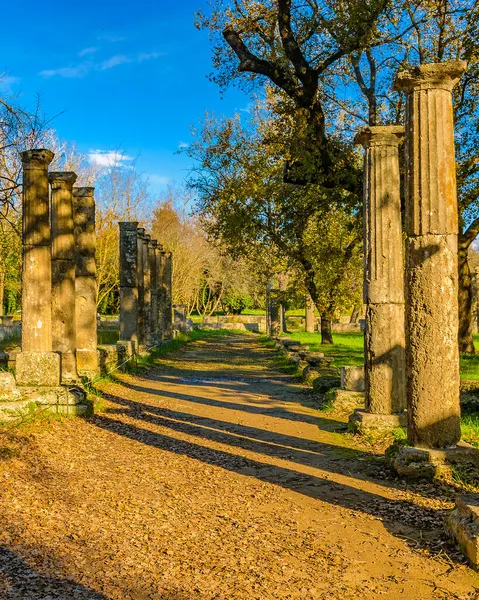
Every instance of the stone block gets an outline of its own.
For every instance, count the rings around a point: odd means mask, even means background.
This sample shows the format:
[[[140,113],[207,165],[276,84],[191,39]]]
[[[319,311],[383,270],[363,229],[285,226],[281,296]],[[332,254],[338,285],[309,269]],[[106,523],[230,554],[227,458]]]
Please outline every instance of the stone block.
[[[60,355],[54,352],[21,352],[17,355],[16,364],[16,380],[18,385],[23,386],[34,386],[55,387],[60,385]]]
[[[473,568],[479,569],[479,494],[468,494],[457,498],[454,510],[447,516],[445,521],[446,529],[459,545],[468,559]]]
[[[401,427],[407,427],[407,414],[406,412],[398,414],[381,414],[371,413],[364,410],[356,410],[350,415],[348,428],[352,431],[377,430],[392,430]]]
[[[325,376],[320,376],[315,379],[312,384],[313,386],[313,391],[315,394],[322,395],[327,393],[334,388],[339,388],[341,382],[339,377],[331,375],[323,375]]]
[[[134,342],[129,340],[120,340],[117,344],[118,347],[123,348],[123,351],[126,357],[126,358],[135,356],[136,352],[136,346]]]
[[[443,475],[451,475],[453,466],[463,466],[469,469],[472,467],[479,471],[479,450],[464,442],[460,441],[456,446],[442,449],[434,449],[402,446],[398,449],[393,446],[387,453],[388,460],[399,476],[414,479],[422,478],[433,479],[438,476]]]
[[[85,391],[78,387],[65,386],[45,387],[33,387],[27,386],[20,388],[21,395],[23,400],[43,405],[58,406],[72,406],[85,403],[86,397]]]
[[[364,373],[364,366],[346,366],[341,368],[341,386],[344,390],[356,392],[364,392],[365,388]]]
[[[348,414],[359,408],[364,407],[365,401],[364,393],[359,392],[347,391],[340,389],[331,389],[326,395],[326,399],[334,411]]]
[[[14,375],[8,372],[0,372],[0,402],[5,401],[14,401],[20,399],[21,396],[19,391],[17,390]]]
[[[83,349],[76,349],[77,370],[78,374],[83,377],[92,378],[99,373],[99,365],[97,351],[93,350]]]

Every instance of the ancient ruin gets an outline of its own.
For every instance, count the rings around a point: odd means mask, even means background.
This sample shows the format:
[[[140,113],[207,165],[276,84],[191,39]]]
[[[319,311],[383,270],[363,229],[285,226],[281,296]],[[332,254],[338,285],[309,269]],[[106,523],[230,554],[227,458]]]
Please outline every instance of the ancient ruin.
[[[365,377],[366,411],[358,410],[351,416],[352,422],[362,427],[396,427],[405,423],[406,396],[405,391],[405,332],[404,309],[403,254],[403,241],[401,219],[399,156],[399,147],[404,136],[404,128],[396,126],[367,127],[359,133],[356,140],[365,147],[364,176],[364,246],[365,262],[364,285],[364,300],[366,305],[365,352]]]
[[[152,240],[143,228],[139,228],[137,222],[120,222],[120,229],[120,344],[131,343],[130,352],[143,352],[146,346],[152,346],[173,336],[172,297],[172,255],[161,248],[156,240]]]

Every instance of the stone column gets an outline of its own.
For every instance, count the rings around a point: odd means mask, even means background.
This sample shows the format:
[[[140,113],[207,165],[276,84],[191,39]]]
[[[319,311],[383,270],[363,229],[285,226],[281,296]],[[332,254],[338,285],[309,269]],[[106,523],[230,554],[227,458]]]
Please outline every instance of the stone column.
[[[452,92],[466,68],[466,63],[459,61],[445,63],[421,65],[398,75],[394,87],[407,93],[406,118],[406,231],[408,238],[406,246],[406,368],[408,419],[408,440],[411,445],[428,448],[441,448],[455,445],[460,439],[458,326],[458,276],[457,253],[458,214],[455,168]]]
[[[138,348],[138,243],[137,222],[120,222],[120,307],[120,341],[132,342],[136,351]]]
[[[143,241],[142,257],[143,261],[144,291],[144,329],[145,343],[149,343],[151,340],[151,328],[150,330],[151,322],[151,274],[149,256],[149,247],[151,236],[148,234],[144,234]]]
[[[76,265],[73,214],[73,185],[77,178],[76,174],[72,172],[50,172],[49,177],[51,188],[51,228],[52,238],[51,247],[52,269],[52,349],[60,354],[61,360],[61,382],[67,384],[78,380],[76,361],[75,277]]]
[[[148,246],[148,252],[150,272],[150,286],[151,290],[150,311],[150,340],[152,344],[157,343],[158,339],[158,275],[156,262],[157,258],[157,249],[158,245],[157,240],[151,240]]]
[[[315,329],[315,321],[314,312],[315,308],[311,296],[307,293],[305,301],[305,332],[310,333],[314,333]]]
[[[145,229],[143,228],[137,228],[137,261],[138,297],[138,345],[145,345],[145,333],[144,322],[145,318],[144,301],[145,296],[144,277],[143,245],[143,240]]]
[[[157,299],[157,312],[158,334],[158,340],[164,339],[164,308],[165,304],[164,283],[165,253],[161,244],[158,244],[155,250],[156,256],[156,263]]]
[[[47,386],[58,386],[60,382],[60,356],[52,351],[51,268],[51,252],[50,207],[48,173],[48,167],[54,155],[51,151],[43,149],[27,150],[21,153],[23,168],[23,259],[22,286],[22,352],[18,354],[16,364],[16,376],[18,385]]]
[[[173,274],[173,257],[171,252],[167,252],[165,256],[165,332],[166,339],[170,339],[173,334],[173,327],[172,323],[173,317],[172,310],[173,312],[172,299],[173,301],[172,288],[173,284],[172,280]]]
[[[76,253],[76,277],[75,281],[76,303],[76,348],[77,370],[79,375],[91,378],[98,373],[97,340],[97,294],[96,251],[95,210],[94,187],[74,187],[73,192],[73,212]]]
[[[388,425],[386,416],[402,413],[406,407],[405,376],[405,328],[403,240],[401,218],[399,147],[404,137],[404,128],[397,126],[379,126],[365,128],[355,139],[365,147],[364,176],[364,254],[365,258],[364,281],[364,298],[366,306],[365,353],[365,376],[366,412],[385,416],[384,425]],[[398,418],[389,420],[392,427],[399,425]],[[367,425],[367,417],[363,416],[363,425]]]

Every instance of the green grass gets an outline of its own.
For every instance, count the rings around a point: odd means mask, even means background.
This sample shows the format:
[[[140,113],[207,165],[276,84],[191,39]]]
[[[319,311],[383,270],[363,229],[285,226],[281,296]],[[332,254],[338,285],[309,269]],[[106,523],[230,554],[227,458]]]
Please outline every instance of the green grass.
[[[333,333],[334,345],[321,346],[321,337],[319,333],[315,333],[295,332],[287,335],[292,339],[296,340],[310,347],[310,351],[315,352],[322,352],[327,356],[335,357],[334,365],[338,367],[347,366],[364,365],[364,337],[362,333]]]
[[[466,415],[462,416],[461,421],[461,425],[462,439],[467,442],[474,446],[479,448],[479,415]]]

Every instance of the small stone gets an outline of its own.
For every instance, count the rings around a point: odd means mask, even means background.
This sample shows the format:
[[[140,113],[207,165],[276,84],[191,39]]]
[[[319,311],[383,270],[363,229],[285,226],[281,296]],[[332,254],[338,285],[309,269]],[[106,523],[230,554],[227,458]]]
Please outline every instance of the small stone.
[[[346,366],[341,368],[341,386],[344,390],[356,392],[364,392],[365,388],[364,373],[364,366]]]

